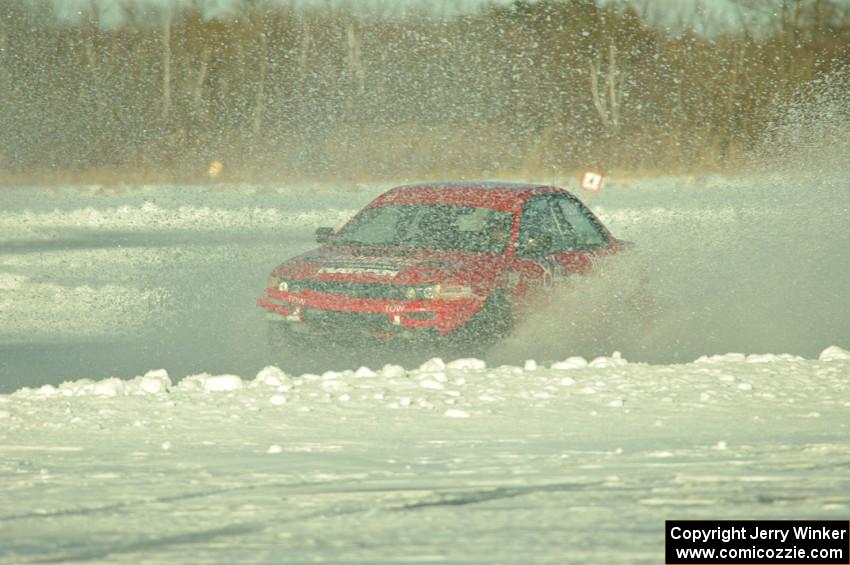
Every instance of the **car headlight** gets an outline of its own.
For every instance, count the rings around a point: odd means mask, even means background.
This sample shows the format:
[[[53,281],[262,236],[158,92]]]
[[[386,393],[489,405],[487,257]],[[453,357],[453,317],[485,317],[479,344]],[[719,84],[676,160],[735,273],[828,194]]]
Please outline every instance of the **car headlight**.
[[[275,289],[279,291],[287,292],[289,289],[289,285],[287,281],[280,278],[274,275],[270,275],[267,284],[267,288]]]
[[[440,284],[435,286],[435,298],[444,300],[465,299],[475,297],[471,287],[465,285],[449,284]]]
[[[429,299],[433,298],[433,286],[418,286],[416,287],[408,287],[405,291],[405,298],[409,300],[416,300]]]

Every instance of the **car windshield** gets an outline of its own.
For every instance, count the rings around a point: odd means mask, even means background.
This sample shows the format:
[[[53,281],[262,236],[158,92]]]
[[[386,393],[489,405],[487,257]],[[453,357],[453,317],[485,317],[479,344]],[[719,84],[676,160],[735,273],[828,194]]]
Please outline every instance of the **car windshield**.
[[[503,253],[509,237],[513,218],[511,213],[488,208],[457,205],[434,204],[430,205],[410,205],[367,208],[355,217],[339,234],[333,244],[341,246],[376,246],[418,248],[452,251]]]

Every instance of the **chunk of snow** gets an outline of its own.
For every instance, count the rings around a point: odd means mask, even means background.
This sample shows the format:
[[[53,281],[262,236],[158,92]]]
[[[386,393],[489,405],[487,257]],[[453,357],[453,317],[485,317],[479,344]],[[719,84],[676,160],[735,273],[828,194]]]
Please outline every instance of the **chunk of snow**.
[[[832,361],[846,361],[850,360],[850,352],[837,346],[831,346],[822,351],[818,360],[827,362]]]
[[[355,371],[354,376],[357,378],[372,378],[376,377],[376,373],[372,370],[365,366],[363,366]]]
[[[388,378],[396,378],[404,376],[407,373],[403,366],[391,364],[387,364],[382,368],[380,372],[381,376]]]
[[[93,394],[99,396],[105,396],[113,397],[125,394],[124,393],[124,382],[123,380],[113,377],[96,382],[94,386]]]
[[[627,361],[621,357],[620,351],[615,351],[611,357],[599,357],[590,362],[588,366],[595,368],[608,368],[626,365]]]
[[[277,406],[283,405],[287,403],[287,398],[281,395],[275,395],[270,398],[270,403]]]
[[[428,372],[420,373],[418,376],[420,380],[434,380],[439,382],[444,383],[448,382],[448,377],[446,373],[441,371],[436,372]]]
[[[538,366],[536,361],[530,359],[525,361],[524,366],[524,370],[527,371],[536,371]]]
[[[53,385],[47,384],[39,388],[36,393],[41,396],[54,396],[59,393],[57,389]]]
[[[286,373],[281,369],[275,366],[266,366],[257,373],[255,380],[256,382],[270,386],[281,386],[286,379]]]
[[[469,414],[463,410],[457,409],[449,409],[443,414],[447,417],[454,418],[469,418]]]
[[[445,370],[446,366],[445,362],[440,358],[432,358],[421,365],[419,369],[422,372],[439,372]]]
[[[203,380],[204,389],[209,392],[222,392],[235,391],[241,389],[243,386],[243,382],[240,376],[228,374],[221,375],[209,376]]]
[[[268,454],[278,454],[282,453],[282,449],[281,446],[274,444],[276,445],[273,445],[269,446],[266,452]]]
[[[771,363],[780,360],[777,356],[770,354],[752,354],[747,356],[746,362],[751,363]]]
[[[148,394],[157,394],[167,392],[172,386],[172,382],[166,370],[164,369],[150,370],[142,376],[137,385],[141,391]]]
[[[475,358],[461,358],[450,362],[445,366],[450,369],[463,370],[480,370],[486,368],[486,364],[483,360]]]
[[[573,386],[576,382],[573,378],[569,377],[564,377],[558,382],[562,386]]]
[[[552,364],[551,368],[557,370],[567,370],[588,367],[588,362],[582,357],[570,357],[565,360],[558,362]]]
[[[741,353],[728,353],[723,355],[701,356],[694,363],[703,364],[735,363],[746,361],[746,356]]]

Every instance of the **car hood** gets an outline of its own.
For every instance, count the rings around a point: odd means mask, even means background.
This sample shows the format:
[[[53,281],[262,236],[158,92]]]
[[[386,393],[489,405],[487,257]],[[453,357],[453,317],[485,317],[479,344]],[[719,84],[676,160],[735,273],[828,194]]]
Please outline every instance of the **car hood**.
[[[326,247],[313,250],[284,262],[275,269],[274,275],[283,278],[371,282],[393,284],[430,284],[440,282],[479,284],[490,282],[501,271],[502,255],[490,253],[449,252],[412,249],[358,248]]]

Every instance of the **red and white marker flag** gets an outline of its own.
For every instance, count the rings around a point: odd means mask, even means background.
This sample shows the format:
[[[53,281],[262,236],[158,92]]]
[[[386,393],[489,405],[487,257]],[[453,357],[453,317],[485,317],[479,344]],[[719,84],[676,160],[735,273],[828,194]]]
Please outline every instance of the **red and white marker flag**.
[[[604,175],[599,172],[588,170],[582,173],[580,179],[580,188],[588,191],[597,192],[601,189],[604,179]]]

